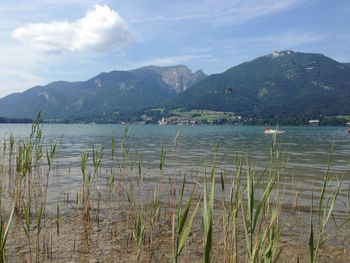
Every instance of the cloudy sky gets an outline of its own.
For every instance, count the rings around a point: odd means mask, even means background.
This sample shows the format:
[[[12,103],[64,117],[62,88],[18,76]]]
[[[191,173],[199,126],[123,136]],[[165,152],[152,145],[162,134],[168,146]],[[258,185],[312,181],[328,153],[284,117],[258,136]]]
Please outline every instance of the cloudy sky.
[[[276,50],[292,49],[298,51],[322,53],[342,62],[350,62],[350,0],[206,0],[173,1],[155,0],[93,0],[0,0],[0,97],[15,92],[20,92],[36,85],[43,85],[54,80],[86,80],[103,71],[125,70],[147,65],[167,65],[184,64],[193,70],[203,69],[207,73],[218,73],[243,62]]]

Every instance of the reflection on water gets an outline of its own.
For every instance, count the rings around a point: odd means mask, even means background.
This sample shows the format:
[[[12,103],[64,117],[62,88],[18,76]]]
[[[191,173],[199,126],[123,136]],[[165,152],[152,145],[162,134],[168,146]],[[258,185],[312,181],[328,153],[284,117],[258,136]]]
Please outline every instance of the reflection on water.
[[[171,173],[174,160],[174,147],[176,135],[179,131],[179,142],[176,155],[176,168],[178,172],[190,174],[209,165],[214,153],[217,152],[220,169],[228,173],[233,169],[234,160],[237,155],[247,157],[256,164],[258,171],[263,170],[267,163],[271,141],[271,135],[264,135],[262,127],[248,126],[180,126],[134,125],[130,125],[128,141],[131,151],[137,150],[142,157],[147,168],[146,177],[151,179],[154,174],[159,175],[159,157],[162,144],[167,151],[166,166]],[[278,137],[278,140],[288,152],[289,160],[284,176],[286,184],[286,200],[293,198],[288,196],[289,190],[295,187],[306,197],[310,196],[311,188],[321,185],[325,173],[327,169],[330,154],[332,153],[331,171],[332,175],[344,176],[344,188],[346,188],[349,182],[348,166],[350,149],[350,135],[345,132],[345,128],[340,127],[279,127],[286,132]],[[123,138],[125,126],[117,125],[45,124],[44,129],[45,142],[61,141],[59,148],[58,163],[64,175],[69,167],[71,176],[63,176],[59,179],[62,189],[72,189],[80,186],[81,178],[79,163],[81,153],[86,150],[90,151],[93,145],[100,145],[104,147],[104,156],[102,174],[110,167],[111,145],[111,137],[115,136],[118,146],[118,150]],[[2,124],[0,128],[0,136],[7,139],[11,133],[17,138],[24,138],[29,135],[31,126],[19,124]]]

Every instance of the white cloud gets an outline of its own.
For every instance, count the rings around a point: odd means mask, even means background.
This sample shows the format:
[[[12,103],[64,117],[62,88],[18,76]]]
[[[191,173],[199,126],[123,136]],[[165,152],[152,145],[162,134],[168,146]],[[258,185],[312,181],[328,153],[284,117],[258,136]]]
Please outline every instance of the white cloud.
[[[126,22],[119,15],[116,11],[107,6],[95,5],[93,10],[88,11],[84,17],[73,22],[65,21],[56,21],[49,23],[44,23],[28,24],[13,31],[12,36],[21,41],[27,46],[36,50],[52,53],[57,53],[65,51],[79,52],[90,51],[103,51],[125,46],[130,40],[130,34]]]

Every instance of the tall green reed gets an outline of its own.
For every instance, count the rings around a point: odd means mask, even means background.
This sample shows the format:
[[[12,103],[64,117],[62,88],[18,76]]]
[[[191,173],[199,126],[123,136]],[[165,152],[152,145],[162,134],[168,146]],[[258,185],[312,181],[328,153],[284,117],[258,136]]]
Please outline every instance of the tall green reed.
[[[206,181],[204,184],[203,197],[202,223],[203,225],[204,241],[204,255],[203,262],[208,263],[210,262],[211,258],[212,247],[213,231],[213,219],[214,207],[215,185],[215,179],[216,167],[215,160],[211,170],[211,185],[209,194],[209,198],[208,200],[207,185]]]
[[[350,218],[346,217],[341,220],[340,224],[337,224],[334,216],[334,212],[335,208],[343,183],[343,177],[339,181],[337,177],[336,185],[333,191],[331,187],[333,182],[331,176],[330,169],[332,160],[333,150],[333,146],[329,158],[326,174],[324,176],[322,188],[319,200],[318,208],[316,212],[316,223],[314,217],[314,199],[312,194],[310,214],[310,230],[308,246],[309,250],[309,262],[313,263],[317,262],[318,258],[319,252],[322,247],[327,241],[333,237],[346,225],[350,222]],[[333,230],[329,233],[326,232],[326,228],[331,218],[333,219],[335,225]]]
[[[7,262],[6,249],[6,245],[8,237],[10,231],[10,227],[12,222],[13,216],[15,209],[15,204],[13,204],[10,214],[6,223],[2,212],[2,207],[0,204],[0,210],[1,208],[0,215],[0,262]]]
[[[196,187],[194,186],[187,200],[185,208],[183,208],[183,201],[184,193],[186,182],[186,178],[184,175],[183,179],[178,202],[176,214],[176,221],[177,223],[174,250],[173,262],[176,263],[184,248],[189,235],[194,220],[200,203],[200,201],[198,201],[193,212],[189,217],[189,213],[193,200],[193,198]],[[175,229],[175,226],[172,227]]]

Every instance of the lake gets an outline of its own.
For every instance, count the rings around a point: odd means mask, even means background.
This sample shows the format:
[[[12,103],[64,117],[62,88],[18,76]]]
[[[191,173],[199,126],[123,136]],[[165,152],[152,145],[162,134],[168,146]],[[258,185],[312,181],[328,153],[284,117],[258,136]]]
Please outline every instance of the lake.
[[[43,129],[46,144],[59,141],[58,158],[59,166],[63,175],[68,167],[71,171],[72,176],[61,178],[61,186],[70,188],[81,187],[80,156],[83,151],[91,151],[93,145],[104,147],[104,154],[102,165],[106,170],[110,166],[111,144],[112,136],[116,138],[118,150],[123,140],[125,129],[128,129],[128,143],[131,151],[137,151],[147,166],[145,178],[149,180],[154,176],[159,175],[159,159],[162,146],[167,153],[166,162],[168,173],[173,174],[175,143],[175,137],[179,133],[176,154],[176,174],[192,174],[210,168],[215,151],[218,155],[217,160],[220,171],[230,174],[237,156],[248,157],[258,171],[263,171],[268,160],[272,136],[263,133],[263,127],[253,126],[181,126],[135,125],[67,124],[44,124]],[[344,177],[344,187],[348,184],[350,177],[349,172],[350,136],[344,127],[278,127],[286,133],[277,136],[277,141],[288,154],[288,161],[284,176],[287,187],[285,200],[288,200],[288,190],[297,187],[304,196],[310,196],[312,188],[316,188],[321,185],[332,154],[330,169],[332,176]],[[17,138],[24,138],[30,134],[31,125],[21,124],[1,124],[0,129],[0,138],[9,138],[11,133]]]
[[[278,211],[278,226],[283,232],[281,239],[277,238],[281,248],[288,247],[281,253],[281,263],[297,255],[297,262],[306,262],[308,257],[307,242],[310,231],[310,208],[313,199],[314,222],[318,217],[317,210],[324,177],[329,169],[330,182],[326,192],[326,201],[322,204],[328,208],[334,195],[338,196],[325,233],[330,233],[348,217],[349,201],[349,174],[350,136],[344,127],[279,127],[284,133],[277,136],[279,158],[272,162],[270,156],[273,136],[264,134],[263,127],[251,126],[180,126],[72,124],[43,124],[44,149],[50,149],[50,145],[57,143],[57,154],[49,171],[45,154],[40,157],[38,167],[32,157],[30,173],[21,173],[26,166],[21,164],[21,169],[16,168],[19,149],[23,149],[31,132],[31,125],[15,124],[0,124],[0,136],[7,145],[4,155],[4,143],[0,144],[2,157],[0,165],[2,174],[1,187],[3,211],[8,211],[15,202],[17,213],[7,246],[9,262],[30,261],[32,254],[44,260],[67,262],[91,260],[95,262],[138,262],[135,247],[137,225],[141,222],[145,227],[141,256],[161,262],[171,262],[177,206],[185,200],[180,199],[181,178],[187,174],[184,197],[187,201],[193,188],[194,198],[190,211],[194,210],[195,203],[201,204],[191,230],[184,262],[202,262],[202,218],[200,214],[204,212],[204,191],[214,161],[216,168],[216,177],[213,217],[215,247],[212,257],[221,261],[232,252],[226,247],[225,242],[232,239],[230,222],[238,229],[239,245],[239,258],[244,262],[245,254],[243,224],[240,223],[248,205],[246,168],[254,166],[256,183],[254,188],[255,212],[259,203],[263,198],[264,214],[259,217],[259,230],[268,229],[273,216],[273,211]],[[349,228],[347,224],[340,233],[327,240],[327,252],[323,256],[328,259],[334,257],[334,263],[350,257],[345,248],[350,245],[346,234]],[[244,159],[241,185],[236,183],[240,198],[229,199],[231,183],[238,178],[234,176],[238,155]],[[95,174],[93,163],[93,148],[97,152],[102,149],[103,156],[100,167]],[[81,166],[82,153],[89,153],[85,178],[91,178],[84,182]],[[239,208],[237,221],[228,221],[236,201]],[[264,200],[262,192],[275,178],[271,195]],[[9,139],[11,134],[15,137],[14,152],[10,161]],[[24,220],[23,209],[30,204],[31,220]],[[339,195],[333,193],[342,178],[343,182]],[[36,227],[41,210],[44,227]],[[112,138],[116,139],[116,151],[112,157]],[[161,156],[165,157],[164,170],[160,164]],[[287,165],[281,165],[277,160],[288,160]],[[31,233],[31,237],[22,231],[27,227]],[[29,244],[36,241],[35,249]]]

